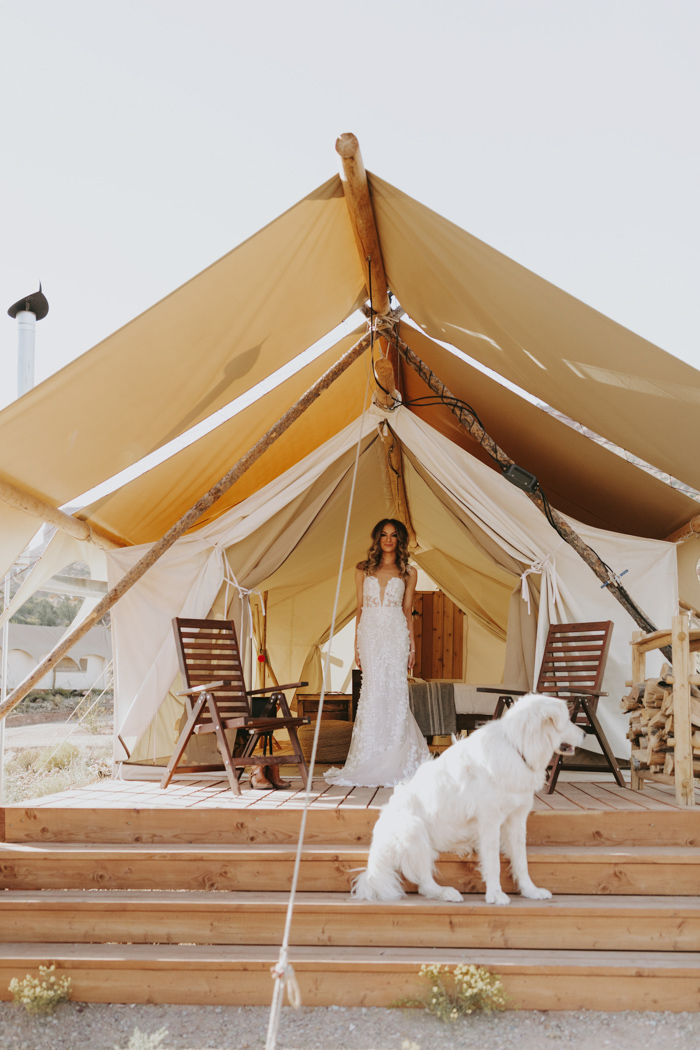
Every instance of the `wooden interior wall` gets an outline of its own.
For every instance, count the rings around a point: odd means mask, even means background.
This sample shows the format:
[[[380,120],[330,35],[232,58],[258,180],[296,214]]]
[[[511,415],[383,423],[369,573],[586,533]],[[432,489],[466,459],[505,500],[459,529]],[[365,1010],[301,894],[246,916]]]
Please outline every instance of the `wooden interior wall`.
[[[442,591],[417,591],[414,598],[414,632],[416,647],[416,662],[413,675],[426,679],[461,679],[463,675],[463,634],[464,614]]]

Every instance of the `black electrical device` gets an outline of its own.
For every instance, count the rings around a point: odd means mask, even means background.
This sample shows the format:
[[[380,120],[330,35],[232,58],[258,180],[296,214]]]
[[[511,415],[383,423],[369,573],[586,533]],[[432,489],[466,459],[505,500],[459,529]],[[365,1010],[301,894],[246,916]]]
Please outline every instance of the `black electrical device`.
[[[516,464],[511,464],[504,470],[503,475],[511,484],[526,492],[533,493],[538,489],[538,480],[534,475]]]

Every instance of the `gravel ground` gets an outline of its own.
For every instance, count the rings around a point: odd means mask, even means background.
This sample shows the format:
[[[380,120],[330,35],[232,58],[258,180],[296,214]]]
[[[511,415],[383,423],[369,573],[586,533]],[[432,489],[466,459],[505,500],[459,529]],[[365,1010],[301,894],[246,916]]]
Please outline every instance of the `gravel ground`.
[[[560,1050],[639,1050],[650,1045],[656,1050],[697,1050],[700,1045],[700,1015],[695,1013],[581,1012],[555,1012],[510,1011],[491,1015],[477,1015],[448,1026],[420,1011],[331,1007],[327,1008],[284,1009],[278,1040],[278,1050],[512,1050]],[[261,1007],[108,1006],[73,1003],[59,1007],[52,1019],[34,1020],[12,1004],[1,1003],[0,1008],[0,1047],[7,1050],[126,1050],[164,1050],[259,1050],[264,1046],[269,1010]],[[135,1029],[151,1036],[165,1028],[169,1033],[162,1039],[133,1039]]]

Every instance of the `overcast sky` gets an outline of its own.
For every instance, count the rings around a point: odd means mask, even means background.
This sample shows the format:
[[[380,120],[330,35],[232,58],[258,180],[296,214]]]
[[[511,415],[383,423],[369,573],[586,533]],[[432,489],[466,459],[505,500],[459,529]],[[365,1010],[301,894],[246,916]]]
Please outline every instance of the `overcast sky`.
[[[699,369],[699,152],[698,133],[700,5],[694,0],[395,0],[260,2],[201,0],[1,0],[0,93],[3,115],[0,405],[16,393],[16,331],[4,310],[42,281],[51,309],[37,331],[37,382],[51,374],[249,236],[338,170],[334,139],[345,130],[358,134],[367,167],[498,249]]]

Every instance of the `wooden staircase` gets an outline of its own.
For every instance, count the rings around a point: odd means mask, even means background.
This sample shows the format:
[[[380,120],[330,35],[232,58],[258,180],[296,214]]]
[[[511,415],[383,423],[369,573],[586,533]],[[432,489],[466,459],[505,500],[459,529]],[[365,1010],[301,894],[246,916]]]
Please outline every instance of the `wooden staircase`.
[[[291,956],[306,1005],[384,1006],[425,991],[417,972],[423,963],[477,962],[499,973],[514,1004],[527,1009],[601,1009],[698,1010],[700,1004],[700,813],[660,805],[658,809],[577,810],[566,808],[532,812],[527,830],[532,879],[556,893],[553,901],[527,901],[515,895],[509,908],[486,905],[476,863],[446,855],[440,861],[441,879],[469,894],[461,905],[427,901],[414,894],[397,903],[354,902],[348,895],[356,869],[364,866],[377,808],[310,809],[291,939]],[[5,841],[0,841],[0,962],[0,998],[9,998],[8,983],[50,961],[73,978],[73,997],[82,1001],[268,1004],[272,993],[271,971],[282,935],[301,809],[276,808],[271,807],[223,808],[77,806],[73,798],[64,805],[11,807],[5,810]]]

